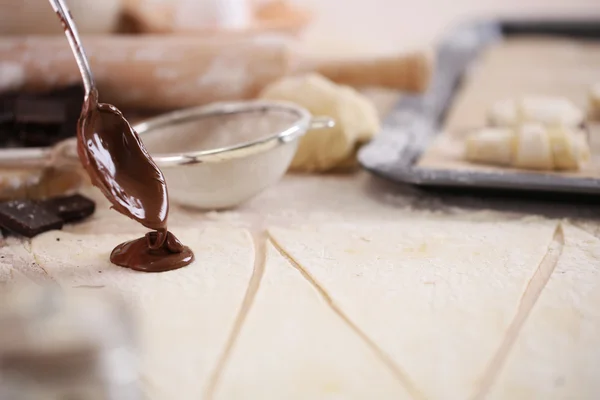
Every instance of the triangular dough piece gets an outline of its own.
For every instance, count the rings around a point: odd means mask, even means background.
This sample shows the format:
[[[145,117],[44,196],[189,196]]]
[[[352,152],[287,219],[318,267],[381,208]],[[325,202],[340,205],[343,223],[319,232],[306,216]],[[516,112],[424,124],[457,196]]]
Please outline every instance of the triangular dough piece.
[[[547,400],[562,399],[594,400],[600,398],[600,240],[579,229],[567,224],[563,224],[565,243],[563,251],[554,271],[524,325],[490,393],[486,398],[493,400],[506,399],[516,400],[541,399]]]
[[[286,400],[323,399],[390,399],[399,400],[411,398],[400,383],[374,352],[330,307],[311,284],[269,244],[265,271],[257,294],[216,390],[215,400],[236,399]]]
[[[526,286],[548,249],[556,224],[548,222],[468,222],[451,219],[438,220],[406,219],[398,223],[354,226],[327,226],[304,230],[270,229],[273,239],[318,282],[345,314],[403,370],[427,399],[466,399],[472,394],[488,363],[499,346],[514,315]]]
[[[109,261],[109,255],[114,246],[136,236],[128,235],[78,235],[60,231],[49,232],[33,239],[32,250],[39,263],[54,280],[64,287],[98,286],[118,291],[133,306],[140,323],[143,389],[147,398],[155,400],[187,399],[196,400],[201,398],[210,375],[224,349],[246,291],[253,269],[253,248],[250,234],[240,229],[208,226],[203,229],[172,229],[178,238],[195,252],[196,261],[189,266],[178,270],[157,274],[142,273],[112,265]]]

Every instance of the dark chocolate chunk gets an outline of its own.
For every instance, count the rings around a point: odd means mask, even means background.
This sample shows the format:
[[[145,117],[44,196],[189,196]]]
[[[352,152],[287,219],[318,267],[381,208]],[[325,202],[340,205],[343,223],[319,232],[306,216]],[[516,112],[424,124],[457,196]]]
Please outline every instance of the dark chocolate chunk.
[[[14,119],[14,115],[12,111],[13,110],[6,107],[5,109],[0,103],[0,126],[8,126],[13,124]]]
[[[0,124],[0,146],[3,147],[13,147],[14,141],[15,143],[14,133],[14,129],[12,125],[13,124]]]
[[[14,109],[14,129],[17,135],[18,140],[22,146],[29,147],[39,147],[50,146],[58,141],[61,127],[66,121],[66,107],[64,101],[60,99],[44,98],[38,96],[28,95],[21,95],[16,99]]]
[[[95,210],[95,203],[91,200],[82,195],[76,194],[77,195],[55,197],[47,200],[42,203],[47,209],[57,215],[64,220],[65,223],[74,222],[81,220],[93,214]]]
[[[51,146],[60,140],[59,137],[61,126],[59,125],[22,124],[16,124],[14,129],[16,133],[18,141],[22,147],[40,147]]]
[[[5,93],[0,98],[0,126],[12,125],[14,121],[14,111],[16,96],[16,94],[12,93]]]
[[[10,93],[4,93],[0,98],[0,146],[8,147],[10,143],[15,141],[14,122],[14,103],[16,98],[16,94]]]
[[[74,102],[78,104],[80,109],[83,102],[84,96],[85,94],[83,86],[79,85],[72,85],[56,89],[46,94],[46,98],[55,98],[64,99],[68,102]]]
[[[14,107],[14,119],[16,124],[27,124],[47,126],[48,125],[60,125],[66,121],[66,106],[64,100],[56,98],[41,98],[32,96],[22,95],[17,98]]]
[[[61,128],[59,135],[60,140],[75,136],[77,131],[77,126],[81,111],[85,94],[82,86],[69,86],[53,93],[54,96],[60,96],[65,103],[66,113],[66,119]]]
[[[29,200],[14,200],[0,203],[0,226],[9,231],[28,237],[33,237],[44,232],[56,229],[61,229],[63,225],[63,220],[57,215],[48,210],[42,204]]]
[[[39,147],[50,146],[62,140],[76,135],[77,124],[84,97],[84,92],[82,86],[71,86],[41,94],[23,93],[7,93],[0,95],[0,147]]]

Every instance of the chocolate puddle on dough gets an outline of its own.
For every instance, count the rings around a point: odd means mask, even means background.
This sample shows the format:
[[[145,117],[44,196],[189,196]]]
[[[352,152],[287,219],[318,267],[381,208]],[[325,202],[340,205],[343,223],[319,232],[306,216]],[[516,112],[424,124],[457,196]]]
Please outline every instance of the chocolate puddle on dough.
[[[110,105],[97,103],[97,91],[92,91],[84,103],[78,129],[78,154],[93,184],[99,188],[117,211],[137,221],[154,231],[139,239],[121,244],[114,249],[110,258],[114,264],[143,272],[162,272],[180,268],[190,264],[194,259],[193,252],[167,230],[168,204],[167,186],[163,174],[148,154],[137,134],[118,110]]]
[[[140,271],[149,272],[161,272],[180,268],[189,264],[194,260],[194,256],[190,249],[182,244],[173,234],[166,230],[166,238],[163,245],[155,247],[158,237],[165,232],[156,232],[148,232],[145,237],[120,244],[111,253],[110,259],[114,264]]]

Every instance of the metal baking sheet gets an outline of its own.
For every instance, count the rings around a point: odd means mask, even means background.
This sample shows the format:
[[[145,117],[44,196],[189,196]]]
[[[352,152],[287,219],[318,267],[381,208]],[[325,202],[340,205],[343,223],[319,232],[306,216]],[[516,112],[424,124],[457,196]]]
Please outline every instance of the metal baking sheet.
[[[477,58],[482,50],[507,38],[526,35],[545,35],[590,40],[600,40],[600,20],[554,21],[481,21],[458,26],[439,46],[437,52],[437,63],[430,88],[425,95],[405,95],[384,121],[382,131],[372,142],[362,148],[358,156],[360,164],[366,169],[379,176],[399,182],[432,187],[436,186],[471,189],[490,189],[574,193],[600,195],[600,179],[572,177],[539,173],[515,173],[508,169],[504,172],[491,172],[422,168],[415,165],[431,141],[441,130],[442,124],[456,94],[466,70]]]

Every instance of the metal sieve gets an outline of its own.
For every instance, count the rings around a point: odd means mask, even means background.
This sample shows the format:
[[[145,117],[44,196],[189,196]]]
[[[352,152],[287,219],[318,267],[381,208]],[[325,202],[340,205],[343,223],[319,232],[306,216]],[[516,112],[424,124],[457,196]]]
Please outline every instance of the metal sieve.
[[[257,101],[225,102],[179,110],[158,116],[134,125],[134,129],[139,133],[147,149],[166,177],[171,201],[194,208],[209,209],[231,208],[244,202],[278,181],[287,170],[295,154],[299,139],[310,129],[326,128],[334,125],[334,121],[328,117],[313,118],[307,110],[292,103],[255,100]],[[77,162],[75,137],[49,148],[0,150],[0,165],[31,165],[55,162],[59,158],[68,162]]]

